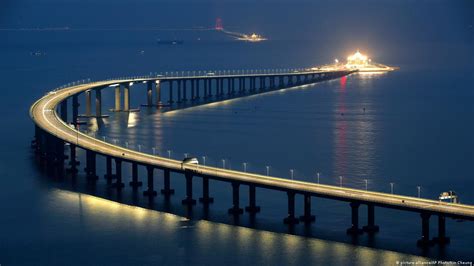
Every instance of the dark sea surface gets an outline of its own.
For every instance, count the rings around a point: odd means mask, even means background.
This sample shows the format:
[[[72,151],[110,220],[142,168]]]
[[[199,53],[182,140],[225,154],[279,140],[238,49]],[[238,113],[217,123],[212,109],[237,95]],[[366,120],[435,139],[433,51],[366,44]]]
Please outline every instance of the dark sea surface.
[[[145,102],[145,86],[141,84],[131,87],[132,107],[141,107],[138,113],[108,113],[110,117],[100,120],[92,119],[82,130],[110,142],[151,153],[155,152],[178,159],[190,154],[211,165],[241,170],[245,161],[248,171],[264,174],[268,165],[271,175],[290,179],[290,169],[294,169],[294,179],[315,182],[319,172],[321,183],[339,185],[341,175],[344,186],[364,189],[366,179],[370,190],[390,193],[390,182],[397,194],[417,196],[417,186],[421,186],[421,197],[435,199],[442,191],[455,190],[465,204],[473,204],[474,126],[474,77],[473,6],[469,1],[393,2],[364,2],[357,6],[350,2],[302,3],[298,6],[282,1],[267,8],[266,3],[161,3],[120,1],[115,4],[105,1],[101,4],[73,2],[60,4],[47,1],[16,3],[7,0],[0,21],[0,77],[2,125],[0,159],[0,265],[157,265],[396,265],[396,261],[473,260],[474,223],[447,220],[447,233],[452,242],[446,247],[417,248],[416,241],[422,232],[419,214],[376,208],[376,220],[381,230],[373,237],[363,235],[355,239],[345,234],[350,222],[349,203],[313,198],[314,224],[290,229],[281,223],[286,214],[286,195],[280,192],[257,189],[257,202],[263,210],[252,220],[246,212],[237,220],[226,214],[232,200],[230,184],[211,181],[211,193],[216,201],[206,210],[198,203],[191,211],[180,205],[184,194],[184,177],[172,174],[172,185],[176,192],[168,202],[160,195],[151,202],[127,189],[120,195],[107,187],[103,178],[105,160],[99,157],[99,180],[96,186],[87,185],[82,174],[75,182],[68,176],[60,180],[41,171],[30,147],[34,126],[28,115],[29,106],[48,91],[67,83],[88,78],[95,80],[160,72],[298,68],[330,63],[359,49],[377,62],[400,67],[397,71],[381,75],[353,75],[340,79],[217,103],[166,112],[139,106]],[[270,41],[259,43],[237,42],[217,32],[191,29],[199,26],[212,27],[216,16],[222,17],[231,30],[246,32],[256,31],[269,37]],[[112,89],[103,92],[104,112],[113,106]],[[156,45],[157,38],[185,40],[182,45]],[[247,187],[241,186],[241,206],[247,205]],[[67,30],[17,30],[21,28],[44,28],[71,27]],[[201,196],[201,180],[195,177],[195,197]],[[438,217],[431,217],[431,233],[436,236]],[[366,223],[366,207],[360,207],[360,224]],[[130,165],[125,165],[124,182],[128,183],[131,173]],[[155,187],[162,188],[161,172],[156,171]],[[297,199],[297,215],[302,214],[303,201],[301,195]],[[159,30],[155,27],[188,29],[184,30]],[[144,180],[145,170],[140,168],[140,178]],[[36,51],[42,52],[38,57],[30,54]]]

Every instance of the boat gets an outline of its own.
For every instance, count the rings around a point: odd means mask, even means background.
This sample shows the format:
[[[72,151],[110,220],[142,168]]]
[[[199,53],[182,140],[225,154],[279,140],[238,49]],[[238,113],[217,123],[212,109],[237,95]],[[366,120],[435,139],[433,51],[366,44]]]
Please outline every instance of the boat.
[[[157,39],[157,44],[162,45],[180,45],[184,43],[184,41],[182,40],[165,40]]]

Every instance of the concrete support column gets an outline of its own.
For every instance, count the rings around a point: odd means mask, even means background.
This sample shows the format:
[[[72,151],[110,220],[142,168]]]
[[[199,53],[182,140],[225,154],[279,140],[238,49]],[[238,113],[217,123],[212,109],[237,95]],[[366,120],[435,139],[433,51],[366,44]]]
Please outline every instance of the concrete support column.
[[[95,91],[96,99],[95,103],[96,107],[96,117],[101,117],[102,115],[101,110],[102,112],[101,105],[102,107],[101,102],[101,89],[96,89]]]
[[[375,212],[374,210],[375,208],[373,204],[368,204],[367,206],[368,210],[368,214],[367,225],[363,227],[363,231],[367,232],[368,233],[374,233],[379,231],[379,226],[375,225]]]
[[[199,197],[199,201],[204,204],[208,204],[214,202],[214,200],[213,198],[209,196],[209,178],[205,177],[203,177],[202,180],[203,184],[202,182],[203,188],[202,186],[203,195],[200,199]]]
[[[170,80],[169,83],[169,99],[168,103],[170,104],[174,103],[173,98],[173,80]]]
[[[112,184],[112,187],[114,187],[118,189],[122,189],[124,187],[124,183],[122,181],[122,159],[120,158],[115,158],[115,164],[116,170],[115,172],[116,182]]]
[[[123,111],[127,112],[130,111],[130,84],[126,84],[124,87],[124,107]]]
[[[199,99],[200,97],[200,81],[198,78],[196,81],[196,99]]]
[[[187,80],[183,80],[183,101],[186,102],[187,100]]]
[[[86,114],[84,114],[88,117],[92,116],[91,105],[92,99],[91,92],[92,91],[88,90],[86,92],[85,90],[86,106]]]
[[[300,216],[300,220],[306,223],[310,223],[315,221],[315,216],[313,215],[311,215],[311,197],[309,194],[305,194],[304,197],[304,215]]]
[[[128,184],[135,189],[143,185],[141,181],[138,181],[138,164],[136,163],[132,163],[132,181]]]
[[[246,212],[253,214],[260,212],[260,207],[258,206],[256,206],[256,189],[255,185],[249,185],[249,206],[248,206],[245,208]]]
[[[70,168],[67,170],[72,173],[76,173],[78,172],[77,167],[78,164],[79,166],[79,161],[76,160],[76,145],[75,145],[71,143],[69,147],[70,149],[70,163],[69,161]]]
[[[195,101],[195,81],[193,78],[191,81],[191,101]]]
[[[188,205],[188,206],[197,204],[196,203],[196,200],[193,199],[192,194],[193,194],[192,187],[192,179],[193,177],[191,172],[185,172],[186,186],[186,195],[185,199],[182,200],[182,204]]]
[[[115,111],[121,111],[121,90],[120,83],[119,85],[115,87]]]
[[[177,93],[178,93],[177,97],[177,101],[175,102],[180,103],[182,102],[181,96],[182,86],[182,80],[178,80],[177,83],[178,81],[178,89]]]
[[[164,169],[164,187],[161,191],[161,195],[162,194],[166,196],[169,196],[175,193],[174,189],[171,189],[170,186],[170,170],[168,169]]]
[[[60,116],[61,120],[62,120],[67,123],[68,114],[68,110],[67,99],[65,99],[61,102],[60,107]]]
[[[283,220],[285,224],[293,225],[294,224],[298,224],[299,222],[299,221],[295,216],[295,192],[291,191],[289,191],[287,192],[288,200],[288,213],[287,217]]]
[[[446,236],[446,223],[445,216],[441,215],[438,215],[438,236],[433,239],[433,242],[437,243],[440,245],[444,245],[450,243],[450,238]]]
[[[77,94],[74,94],[72,98],[72,122],[76,127],[78,118],[79,112],[79,102]]]
[[[232,93],[232,88],[231,83],[233,80],[232,78],[228,78],[227,81],[228,85],[227,83],[227,95],[231,95]]]
[[[88,150],[86,150],[86,166],[84,170],[85,170],[86,174],[88,180],[97,180],[98,178],[96,174],[96,153],[92,151]]]
[[[161,88],[161,84],[160,80],[155,81],[156,85],[155,86],[156,98],[157,96],[157,103],[156,101],[157,106],[161,106],[162,104]]]
[[[207,99],[208,97],[209,81],[208,79],[205,79],[203,80],[204,84],[204,99]]]
[[[241,207],[240,209],[239,200],[239,193],[240,183],[236,182],[232,182],[232,188],[233,194],[232,192],[233,198],[233,206],[227,211],[231,214],[237,215],[243,213],[243,209]]]
[[[154,169],[152,166],[148,166],[146,167],[147,171],[147,182],[148,188],[147,190],[143,192],[143,195],[152,197],[157,195],[157,193],[154,189],[154,184],[153,173]]]
[[[152,106],[153,104],[152,90],[153,85],[153,81],[148,81],[147,84],[147,106]]]
[[[422,213],[420,214],[422,221],[422,232],[421,237],[417,242],[418,246],[424,246],[431,245],[432,243],[432,241],[430,239],[430,234],[429,221],[431,214],[427,213]]]
[[[110,184],[112,181],[113,176],[112,169],[112,158],[109,156],[107,156],[106,159],[106,175],[105,173],[104,178],[108,181],[106,182]]]
[[[360,203],[356,202],[352,202],[350,203],[351,211],[351,223],[352,223],[351,227],[347,229],[347,233],[355,235],[360,234],[363,232],[362,229],[359,228],[359,209]]]

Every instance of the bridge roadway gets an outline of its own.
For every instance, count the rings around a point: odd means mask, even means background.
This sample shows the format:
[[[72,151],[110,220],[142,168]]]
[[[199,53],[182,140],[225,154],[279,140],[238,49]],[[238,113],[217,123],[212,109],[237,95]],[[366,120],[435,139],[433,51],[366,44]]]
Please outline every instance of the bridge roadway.
[[[101,81],[68,87],[46,95],[34,103],[30,110],[31,117],[38,127],[57,138],[82,148],[102,155],[121,159],[125,161],[181,173],[191,173],[195,176],[207,177],[211,179],[233,182],[300,194],[333,199],[381,207],[425,213],[457,219],[474,220],[474,206],[462,204],[447,203],[435,200],[377,192],[293,180],[201,165],[183,165],[181,161],[143,153],[108,143],[87,135],[75,129],[61,120],[56,110],[58,105],[64,100],[76,94],[99,87],[106,87],[113,84],[121,83],[149,81],[166,78],[160,77],[144,78]]]

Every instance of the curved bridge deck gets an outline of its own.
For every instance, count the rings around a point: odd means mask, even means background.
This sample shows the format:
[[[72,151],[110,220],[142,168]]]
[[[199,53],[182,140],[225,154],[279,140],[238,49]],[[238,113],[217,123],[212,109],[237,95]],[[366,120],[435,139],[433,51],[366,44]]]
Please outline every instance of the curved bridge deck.
[[[233,77],[238,78],[242,76],[204,76],[202,77],[164,77],[129,79],[122,79],[94,82],[68,87],[46,95],[33,104],[30,110],[30,115],[37,127],[37,142],[40,142],[41,135],[46,135],[46,142],[43,146],[53,150],[53,154],[61,153],[51,142],[58,144],[50,139],[58,140],[62,143],[70,143],[72,148],[79,147],[86,150],[89,154],[94,155],[91,160],[95,160],[95,154],[102,155],[110,159],[127,162],[148,167],[148,181],[153,184],[153,169],[162,169],[168,171],[175,172],[184,173],[187,179],[191,180],[192,177],[202,177],[206,183],[210,179],[226,181],[232,183],[234,188],[234,209],[240,212],[238,200],[238,188],[240,184],[249,185],[255,194],[255,187],[266,188],[288,192],[288,200],[289,216],[285,221],[289,223],[295,223],[294,214],[294,194],[305,194],[305,216],[311,221],[310,206],[307,201],[311,196],[327,198],[350,202],[352,209],[352,230],[359,234],[357,209],[360,204],[367,204],[369,208],[369,226],[376,231],[378,227],[373,224],[373,210],[374,206],[418,212],[422,215],[422,243],[429,243],[429,223],[426,227],[430,215],[436,215],[440,217],[439,223],[440,229],[438,237],[445,239],[444,230],[444,217],[457,219],[474,220],[474,206],[461,204],[446,203],[434,200],[347,188],[292,180],[200,165],[185,165],[180,161],[143,153],[108,143],[79,132],[75,128],[63,121],[56,110],[59,105],[67,99],[80,93],[100,88],[105,88],[115,84],[125,84],[133,82],[160,82],[183,79],[216,79]],[[192,186],[188,182],[187,192],[188,202],[193,203],[192,194]],[[255,75],[267,77],[280,74],[270,74],[266,75]],[[340,76],[351,73],[339,73]],[[89,162],[89,156],[87,164],[96,164]],[[254,201],[252,206],[257,208]],[[63,161],[60,157],[58,160]]]

